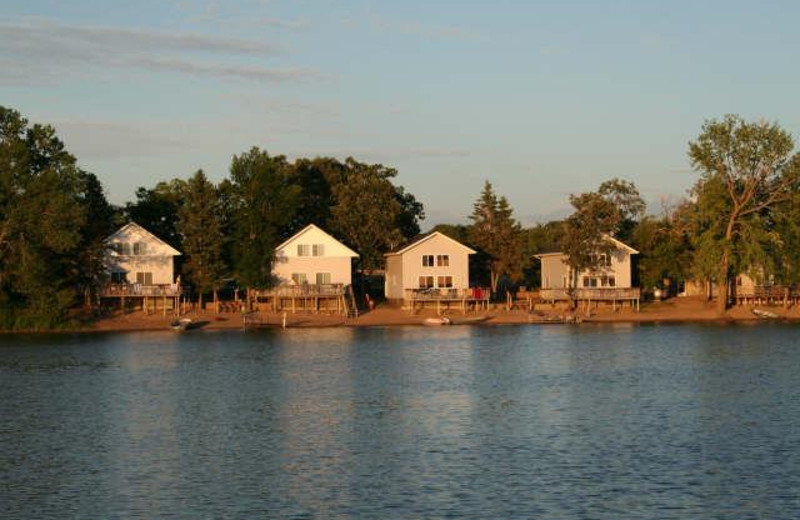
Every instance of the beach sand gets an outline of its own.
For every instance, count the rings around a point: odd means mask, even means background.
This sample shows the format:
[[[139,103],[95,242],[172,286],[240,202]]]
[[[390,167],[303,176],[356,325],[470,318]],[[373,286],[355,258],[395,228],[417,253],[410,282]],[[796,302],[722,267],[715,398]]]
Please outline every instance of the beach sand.
[[[487,311],[471,312],[464,316],[458,310],[445,313],[455,322],[486,317],[480,324],[516,324],[561,323],[565,317],[575,316],[582,322],[694,322],[758,321],[751,307],[738,306],[732,308],[723,316],[718,315],[713,302],[708,302],[699,297],[687,297],[643,304],[638,312],[628,307],[613,309],[609,306],[593,306],[587,311],[584,305],[572,314],[562,306],[553,306],[549,304],[538,304],[532,313],[525,310],[506,310],[503,305],[497,304]],[[383,305],[358,317],[347,319],[337,315],[306,313],[285,313],[286,327],[375,326],[423,325],[425,318],[437,316],[434,311],[423,311],[412,314],[408,310]],[[98,320],[82,329],[88,331],[121,331],[166,330],[175,316],[147,315],[141,312],[130,312],[124,315],[119,314]],[[234,313],[193,312],[184,316],[191,318],[202,330],[243,330],[242,315]],[[282,327],[284,313],[262,312],[258,314],[262,327]],[[779,306],[759,306],[790,320],[800,320],[800,307],[786,308]]]

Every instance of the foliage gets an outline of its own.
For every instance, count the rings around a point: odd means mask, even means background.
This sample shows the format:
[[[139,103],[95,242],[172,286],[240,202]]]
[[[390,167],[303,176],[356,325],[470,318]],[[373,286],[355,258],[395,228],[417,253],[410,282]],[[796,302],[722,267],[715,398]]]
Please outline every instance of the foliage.
[[[520,279],[524,262],[521,226],[512,216],[513,211],[505,197],[497,197],[490,183],[486,181],[480,196],[473,205],[473,212],[469,217],[472,222],[469,232],[469,242],[479,250],[479,255],[484,256],[490,275],[491,292],[496,293],[500,277],[505,275],[511,278]]]
[[[183,252],[187,258],[183,266],[183,271],[198,293],[201,300],[203,293],[219,290],[226,271],[223,255],[224,242],[222,213],[220,199],[216,188],[206,177],[202,170],[198,170],[186,183],[183,193],[183,203],[179,209],[177,227],[183,246]]]
[[[177,227],[178,217],[186,182],[180,179],[174,179],[168,182],[159,182],[152,190],[144,187],[139,187],[136,192],[136,203],[126,203],[125,211],[127,219],[135,222],[179,250],[183,249]]]
[[[272,270],[276,248],[290,233],[300,204],[301,188],[293,182],[290,168],[285,156],[272,156],[254,146],[250,151],[233,157],[230,169],[230,206],[234,223],[235,243],[234,254],[235,270],[239,283],[251,288],[267,288],[273,285]]]
[[[575,211],[566,219],[563,229],[564,233],[561,240],[561,248],[566,258],[566,262],[570,269],[569,290],[577,287],[578,276],[580,272],[595,267],[597,255],[610,253],[615,246],[606,237],[612,235],[618,228],[622,219],[622,214],[613,201],[596,192],[592,192],[570,197],[570,202]]]
[[[718,310],[723,313],[727,306],[727,297],[730,278],[737,272],[750,269],[761,272],[777,264],[782,250],[779,237],[770,232],[770,228],[794,196],[800,173],[800,156],[793,152],[794,145],[791,135],[776,124],[764,122],[750,123],[737,116],[729,115],[720,120],[706,121],[697,140],[689,144],[689,156],[694,166],[702,175],[695,189],[697,202],[704,219],[698,230],[699,258],[709,260],[713,252],[719,255],[716,272],[716,281],[718,289]],[[704,210],[711,207],[713,212]]]
[[[603,182],[598,189],[598,193],[615,206],[619,214],[619,224],[612,234],[617,238],[625,242],[631,238],[631,234],[638,221],[645,213],[646,205],[634,183],[616,178]]]
[[[79,170],[74,157],[68,153],[52,127],[35,124],[31,126],[18,112],[0,106],[0,329],[46,329],[64,325],[68,308],[76,302],[78,288],[88,283],[92,274],[85,269],[82,247],[88,244],[97,244],[97,237],[105,230],[87,218],[89,211],[106,211],[108,207],[96,178]]]
[[[419,232],[418,220],[424,218],[423,206],[410,194],[392,184],[391,179],[397,175],[397,170],[378,164],[367,164],[361,163],[352,158],[347,158],[344,164],[345,168],[341,180],[331,186],[334,202],[331,211],[331,231],[360,254],[360,263],[363,269],[368,271],[382,268],[384,263],[383,255],[399,246],[403,242],[411,238]]]

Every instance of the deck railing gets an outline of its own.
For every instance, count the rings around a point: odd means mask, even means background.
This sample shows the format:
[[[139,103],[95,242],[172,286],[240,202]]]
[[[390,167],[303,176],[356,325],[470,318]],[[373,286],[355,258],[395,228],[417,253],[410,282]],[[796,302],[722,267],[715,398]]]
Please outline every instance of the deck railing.
[[[180,295],[180,287],[176,284],[143,285],[143,284],[134,283],[132,284],[107,284],[101,289],[100,293],[102,297],[114,297],[131,296],[135,297],[152,296],[157,296],[174,297]]]
[[[480,288],[457,289],[453,288],[432,288],[428,289],[405,289],[405,300],[427,301],[446,300],[488,300],[490,296],[490,289]]]
[[[641,297],[641,292],[640,288],[628,288],[604,287],[602,288],[578,288],[573,290],[573,298],[583,301],[612,301],[637,300]],[[561,301],[570,300],[570,292],[566,289],[539,289],[539,298],[544,301]]]
[[[252,293],[256,297],[278,297],[285,298],[322,297],[342,296],[345,294],[347,285],[343,284],[301,284],[297,285],[283,285],[277,286],[271,289],[256,290]]]

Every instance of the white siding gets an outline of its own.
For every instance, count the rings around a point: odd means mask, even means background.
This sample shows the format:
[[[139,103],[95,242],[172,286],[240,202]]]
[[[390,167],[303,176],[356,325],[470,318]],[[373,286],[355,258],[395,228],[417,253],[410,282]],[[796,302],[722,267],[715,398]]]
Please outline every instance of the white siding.
[[[153,285],[165,285],[174,283],[174,256],[181,254],[170,246],[158,239],[146,230],[136,224],[128,224],[106,239],[107,250],[105,261],[106,269],[109,274],[116,273],[124,273],[128,283],[137,283],[137,273],[151,273]],[[120,254],[116,249],[121,248],[126,254]],[[136,244],[141,244],[137,248]]]
[[[293,284],[292,274],[304,274],[308,283],[312,284],[316,283],[318,273],[330,273],[330,283],[348,285],[352,283],[352,258],[358,258],[357,254],[316,226],[310,225],[299,232],[276,249],[276,257],[273,274],[279,284]]]

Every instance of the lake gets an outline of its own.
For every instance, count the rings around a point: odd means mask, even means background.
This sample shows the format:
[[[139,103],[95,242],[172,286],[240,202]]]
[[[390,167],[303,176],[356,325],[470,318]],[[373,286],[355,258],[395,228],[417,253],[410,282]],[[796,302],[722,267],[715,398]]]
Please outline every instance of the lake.
[[[800,518],[800,332],[796,325],[610,325],[288,329],[257,332],[213,332],[0,336],[0,517],[9,519],[214,518],[438,518],[657,519]]]

